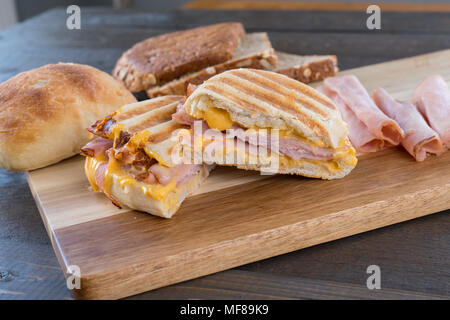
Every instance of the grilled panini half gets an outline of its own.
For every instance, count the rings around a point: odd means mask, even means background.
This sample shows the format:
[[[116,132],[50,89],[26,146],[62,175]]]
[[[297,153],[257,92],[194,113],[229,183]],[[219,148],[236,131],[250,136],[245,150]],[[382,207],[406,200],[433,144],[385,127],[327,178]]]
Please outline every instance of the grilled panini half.
[[[169,219],[176,212],[185,198],[199,187],[208,175],[211,167],[203,164],[192,164],[172,161],[172,154],[177,151],[178,135],[182,132],[189,134],[191,127],[174,122],[171,118],[183,96],[167,96],[131,104],[123,107],[116,112],[102,120],[97,121],[87,130],[99,137],[81,149],[82,154],[87,156],[85,163],[85,172],[94,191],[102,191],[119,207],[125,206]]]
[[[349,141],[347,125],[342,119],[333,102],[313,88],[280,74],[268,71],[249,69],[237,69],[222,73],[206,81],[189,96],[182,108],[173,119],[187,119],[179,114],[185,112],[187,117],[201,120],[211,128],[224,133],[226,143],[216,144],[213,152],[203,152],[204,161],[228,165],[234,165],[240,168],[254,170],[263,170],[267,163],[272,162],[267,157],[276,155],[278,163],[276,169],[277,173],[293,174],[326,179],[342,178],[354,168],[357,162],[354,149]],[[257,140],[251,138],[255,135],[259,135]],[[182,123],[188,123],[188,121],[178,121]],[[235,163],[229,162],[235,158]],[[206,143],[211,139],[204,139]]]

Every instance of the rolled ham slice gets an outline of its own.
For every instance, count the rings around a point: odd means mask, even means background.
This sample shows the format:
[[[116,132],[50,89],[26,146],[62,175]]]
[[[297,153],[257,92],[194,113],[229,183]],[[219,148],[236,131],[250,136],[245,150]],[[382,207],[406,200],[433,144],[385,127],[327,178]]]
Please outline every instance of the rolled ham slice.
[[[450,94],[449,89],[444,79],[439,75],[432,75],[423,80],[416,88],[413,94],[413,101],[417,106],[419,110],[432,128],[438,133],[444,145],[448,148],[450,148]]]
[[[404,102],[396,100],[392,97],[382,88],[376,88],[373,92],[373,99],[377,106],[388,116],[395,120],[403,130],[405,134],[404,138],[401,141],[402,146],[418,161],[422,161],[426,159],[427,153],[440,154],[443,150],[441,141],[438,134],[431,128],[429,126],[420,113],[415,105],[410,102],[404,101]]]
[[[391,145],[398,145],[403,137],[403,131],[396,122],[388,117],[382,112],[378,108],[371,99],[367,92],[355,75],[346,75],[338,77],[328,78],[324,80],[324,84],[327,89],[335,93],[347,106],[355,115],[358,119],[366,125],[370,133],[378,139],[386,141]]]
[[[349,131],[349,138],[351,142],[356,149],[360,153],[364,153],[375,152],[383,148],[384,144],[384,140],[378,138],[369,131],[367,126],[359,119],[340,97],[333,91],[323,85],[317,88],[318,90],[330,98],[334,103],[340,112],[344,121],[347,123]]]

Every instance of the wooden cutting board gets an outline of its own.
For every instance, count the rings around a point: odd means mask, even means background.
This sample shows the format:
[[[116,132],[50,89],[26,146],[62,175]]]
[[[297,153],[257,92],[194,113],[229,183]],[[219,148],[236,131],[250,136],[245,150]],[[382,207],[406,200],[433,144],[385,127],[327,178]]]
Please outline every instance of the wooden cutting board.
[[[64,273],[69,266],[79,266],[81,274],[81,289],[73,289],[75,298],[91,299],[124,297],[318,244],[415,218],[450,208],[450,151],[417,164],[402,148],[392,148],[362,158],[351,174],[341,180],[325,181],[294,176],[262,176],[257,173],[222,167],[215,170],[197,193],[185,201],[174,218],[167,220],[146,214],[114,207],[102,194],[90,192],[83,170],[83,158],[78,156],[49,167],[29,172],[28,181]],[[407,99],[416,85],[429,74],[439,73],[450,83],[450,49],[430,54],[355,69],[342,72],[356,74],[369,91],[380,85],[399,99]]]

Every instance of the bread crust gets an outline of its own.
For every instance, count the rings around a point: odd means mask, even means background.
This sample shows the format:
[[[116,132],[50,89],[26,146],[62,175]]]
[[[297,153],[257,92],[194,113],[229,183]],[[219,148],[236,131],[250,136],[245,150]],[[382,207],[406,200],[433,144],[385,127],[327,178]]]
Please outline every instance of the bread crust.
[[[355,167],[357,163],[351,164],[347,162],[353,157],[351,155],[338,161],[339,169],[329,170],[325,167],[320,165],[320,162],[315,163],[306,159],[298,161],[298,163],[294,166],[288,165],[279,160],[278,164],[272,162],[272,167],[269,166],[270,162],[276,160],[269,157],[262,160],[258,155],[254,155],[247,153],[240,159],[243,161],[237,161],[240,152],[237,148],[229,147],[224,150],[218,151],[216,149],[217,154],[213,154],[210,152],[203,152],[202,154],[204,163],[213,163],[222,166],[234,166],[239,169],[256,171],[260,171],[264,174],[282,174],[299,175],[311,178],[319,178],[325,180],[331,180],[343,178],[351,172]],[[230,146],[234,145],[233,141],[227,140],[224,145]],[[185,146],[188,152],[194,153],[194,151],[191,146]],[[228,162],[229,159],[235,160],[232,163]]]
[[[229,70],[242,67],[244,63],[246,68],[263,69],[269,63],[276,60],[273,49],[271,53],[266,54],[249,58],[244,58],[235,60],[214,66],[202,70],[196,73],[190,74],[187,76],[173,81],[163,86],[152,88],[146,91],[149,97],[154,97],[168,95],[185,95],[189,84],[198,85],[202,84],[205,81],[215,75]]]
[[[252,33],[245,36],[236,50],[236,55],[231,59],[220,64],[214,65],[197,72],[191,73],[169,82],[164,85],[150,88],[146,92],[149,97],[154,97],[166,95],[185,95],[189,84],[198,85],[217,74],[233,69],[245,67],[245,68],[262,69],[275,66],[277,61],[277,56],[266,33]],[[247,52],[243,47],[250,42],[254,42],[258,40],[259,47],[251,52]]]
[[[233,121],[246,128],[259,127],[268,127],[282,129],[289,128],[315,142],[323,142],[328,146],[335,148],[339,145],[340,141],[348,135],[348,129],[339,112],[330,99],[311,87],[280,74],[263,70],[247,69],[234,69],[220,74],[206,81],[189,96],[184,105],[187,113],[194,117],[201,110],[208,107],[207,99],[213,101],[217,107],[227,110]]]
[[[233,57],[234,52],[245,32],[241,23],[231,22],[185,30],[153,37],[136,44],[122,55],[113,71],[113,76],[122,81],[133,92],[143,91],[155,86],[159,86],[186,74],[198,71],[207,67],[227,61]]]
[[[310,83],[310,82],[323,80],[328,77],[333,77],[339,72],[337,57],[333,55],[328,56],[298,56],[298,64],[294,63],[289,66],[277,66],[270,70],[287,76],[304,83]],[[278,60],[282,60],[284,56],[295,57],[295,55],[277,52]]]
[[[166,198],[159,200],[153,198],[145,194],[139,186],[139,183],[132,184],[124,188],[120,183],[115,176],[113,176],[111,188],[110,192],[113,199],[117,200],[120,204],[132,209],[141,211],[165,218],[171,218],[176,213],[183,202],[186,198],[200,188],[201,184],[205,181],[212,169],[212,166],[202,165],[199,173],[189,181],[168,194]]]
[[[306,159],[287,164],[280,163],[277,173],[296,174],[325,179],[334,179],[343,177],[355,167],[357,161],[348,138],[348,128],[332,101],[311,87],[277,73],[267,71],[250,69],[236,69],[219,74],[203,83],[189,96],[184,105],[186,113],[192,117],[201,119],[207,110],[213,106],[217,108],[226,110],[233,123],[245,128],[273,128],[292,131],[312,143],[333,149],[333,163],[329,163],[324,167],[325,161],[319,160],[315,163]],[[262,170],[257,158],[247,164],[234,163],[238,168],[250,170]],[[214,162],[220,165],[225,164],[220,160],[206,159],[207,162]],[[226,152],[232,156],[235,152],[234,148],[227,148]],[[344,156],[341,156],[342,150],[346,150]],[[233,141],[228,145],[233,145]]]
[[[6,169],[19,171],[35,169],[49,165],[76,154],[83,145],[88,142],[88,132],[84,129],[97,119],[104,117],[122,106],[136,101],[133,95],[119,82],[107,74],[90,66],[66,63],[48,65],[19,74],[0,85],[0,166]]]

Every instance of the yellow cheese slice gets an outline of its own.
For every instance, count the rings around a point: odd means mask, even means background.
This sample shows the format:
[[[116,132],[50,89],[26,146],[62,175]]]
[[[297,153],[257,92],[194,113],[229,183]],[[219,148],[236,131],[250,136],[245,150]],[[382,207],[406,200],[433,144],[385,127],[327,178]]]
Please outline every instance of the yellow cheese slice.
[[[129,174],[123,171],[118,161],[112,158],[109,162],[105,175],[105,179],[103,188],[105,193],[110,194],[112,184],[114,178],[118,182],[122,189],[125,189],[128,185],[137,184],[143,193],[157,200],[162,200],[166,198],[170,192],[173,192],[176,188],[176,180],[174,179],[165,186],[158,183],[152,184],[146,184],[136,180],[136,179]],[[89,182],[91,185],[94,191],[99,191],[99,187],[95,181],[95,173],[98,167],[102,162],[99,161],[91,157],[87,157],[85,163],[85,172]]]

